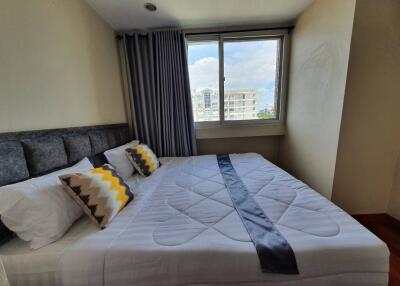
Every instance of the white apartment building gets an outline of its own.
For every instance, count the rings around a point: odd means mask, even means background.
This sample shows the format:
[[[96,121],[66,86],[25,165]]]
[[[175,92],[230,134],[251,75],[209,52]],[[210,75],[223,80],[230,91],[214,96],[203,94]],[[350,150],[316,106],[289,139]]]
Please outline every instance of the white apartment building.
[[[242,120],[257,119],[256,103],[257,103],[257,89],[229,89],[225,91],[225,99],[224,97],[225,105],[224,103],[225,109],[225,120]]]
[[[256,108],[257,100],[257,89],[227,89],[225,91],[224,106],[225,120],[242,120],[257,119],[257,112]],[[192,91],[192,101],[195,121],[219,121],[219,95],[217,89],[205,88],[203,89],[197,89]]]

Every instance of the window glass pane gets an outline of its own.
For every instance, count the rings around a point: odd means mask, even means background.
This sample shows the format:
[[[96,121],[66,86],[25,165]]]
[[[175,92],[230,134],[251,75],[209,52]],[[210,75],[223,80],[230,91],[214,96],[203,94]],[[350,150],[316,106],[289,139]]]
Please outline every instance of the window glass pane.
[[[207,121],[219,121],[219,66],[218,45],[218,41],[207,41],[199,42],[188,42],[188,54],[189,72],[194,119],[196,122]]]
[[[231,41],[225,40],[224,45],[224,71],[225,75],[224,90],[224,102],[225,120],[276,119],[276,109],[277,61],[277,52],[279,45],[279,39],[258,39],[256,40],[249,40]]]

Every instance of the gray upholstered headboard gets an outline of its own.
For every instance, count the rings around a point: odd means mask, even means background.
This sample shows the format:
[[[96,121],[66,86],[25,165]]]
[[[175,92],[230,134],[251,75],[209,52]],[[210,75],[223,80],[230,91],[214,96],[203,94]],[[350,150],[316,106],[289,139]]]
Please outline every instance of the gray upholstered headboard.
[[[121,145],[130,141],[129,129],[127,124],[115,124],[109,125],[44,130],[8,133],[0,133],[0,186],[3,186],[46,174],[59,169],[72,165],[87,156],[96,167],[101,165],[106,162],[103,152],[108,149]],[[0,221],[0,243],[10,237],[10,232]]]

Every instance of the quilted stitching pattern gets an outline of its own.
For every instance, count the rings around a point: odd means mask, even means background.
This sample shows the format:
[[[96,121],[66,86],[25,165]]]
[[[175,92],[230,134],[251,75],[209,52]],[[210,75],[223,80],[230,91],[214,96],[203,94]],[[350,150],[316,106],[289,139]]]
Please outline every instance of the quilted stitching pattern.
[[[173,209],[173,214],[165,218],[155,229],[153,233],[154,241],[161,245],[178,245],[188,242],[208,230],[214,230],[231,239],[246,242],[251,241],[233,206],[219,169],[215,156],[190,157],[178,170],[173,180],[169,184],[165,202],[169,208]],[[340,230],[338,224],[327,215],[319,211],[319,206],[307,199],[307,193],[312,191],[308,187],[299,181],[293,179],[290,175],[278,171],[274,165],[266,161],[255,153],[251,160],[232,155],[231,159],[237,173],[241,178],[243,182],[267,215],[278,227],[284,227],[316,236],[329,237],[337,235]],[[313,220],[317,219],[318,225],[308,225],[307,217]],[[299,192],[303,192],[302,197],[298,196]]]

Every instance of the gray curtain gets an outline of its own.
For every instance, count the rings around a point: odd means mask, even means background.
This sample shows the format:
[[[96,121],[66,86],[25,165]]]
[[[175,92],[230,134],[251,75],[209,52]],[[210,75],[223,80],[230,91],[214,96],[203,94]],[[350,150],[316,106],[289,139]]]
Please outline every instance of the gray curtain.
[[[134,137],[147,144],[155,151],[158,156],[185,156],[196,155],[196,142],[191,102],[186,47],[184,34],[179,31],[165,31],[161,32],[151,32],[144,34],[138,33],[123,36],[123,45],[125,72],[127,79],[127,87],[130,100],[130,108],[132,112],[132,128]]]

